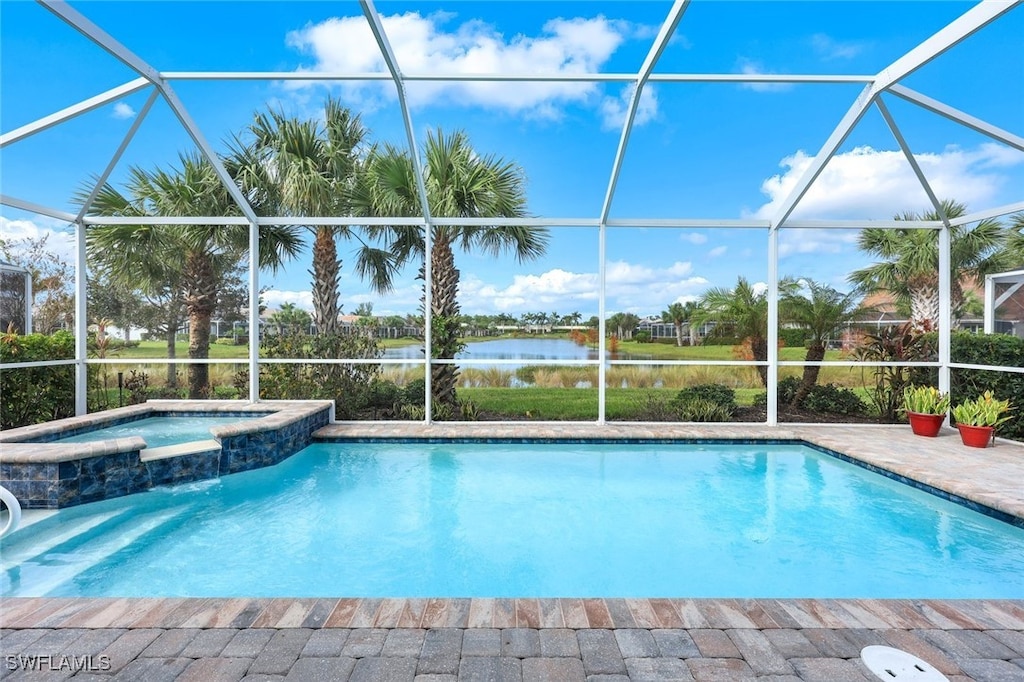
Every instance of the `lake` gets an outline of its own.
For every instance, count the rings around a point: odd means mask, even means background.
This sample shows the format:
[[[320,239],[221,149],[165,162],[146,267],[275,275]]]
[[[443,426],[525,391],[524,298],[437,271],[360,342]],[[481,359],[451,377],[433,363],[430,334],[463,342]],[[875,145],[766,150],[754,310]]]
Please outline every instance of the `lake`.
[[[510,370],[537,360],[599,360],[598,350],[578,345],[569,339],[535,338],[511,338],[476,342],[468,341],[466,349],[455,357],[460,360],[482,361],[493,360],[522,360],[528,362],[518,363],[483,363],[471,365],[478,368],[499,367]],[[383,358],[388,359],[400,359],[423,360],[423,350],[421,345],[410,345],[401,347],[386,349]],[[615,359],[642,360],[651,359],[650,355],[622,353],[615,353]]]

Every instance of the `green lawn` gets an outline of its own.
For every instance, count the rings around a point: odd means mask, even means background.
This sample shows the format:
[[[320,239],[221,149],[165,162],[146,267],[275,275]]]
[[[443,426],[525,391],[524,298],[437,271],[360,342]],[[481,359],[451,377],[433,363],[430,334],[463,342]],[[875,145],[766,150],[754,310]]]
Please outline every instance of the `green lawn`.
[[[598,389],[494,388],[458,388],[459,399],[472,401],[480,411],[505,415],[510,419],[521,418],[535,420],[597,420]],[[608,389],[606,393],[606,415],[608,419],[625,419],[634,416],[649,398],[658,397],[669,399],[675,396],[677,391],[673,389]],[[737,404],[748,407],[761,391],[754,389],[737,389],[736,394]]]

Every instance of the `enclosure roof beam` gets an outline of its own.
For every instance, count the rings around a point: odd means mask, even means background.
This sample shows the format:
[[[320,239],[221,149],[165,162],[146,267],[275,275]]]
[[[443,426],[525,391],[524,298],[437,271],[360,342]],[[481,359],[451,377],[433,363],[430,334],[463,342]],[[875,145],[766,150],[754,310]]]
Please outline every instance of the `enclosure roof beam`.
[[[958,217],[950,220],[950,225],[955,226],[962,225],[1011,214],[1024,211],[1024,201],[1006,205]]]
[[[888,88],[888,92],[974,130],[980,133],[1024,152],[1024,138],[990,124],[984,121],[927,96],[901,85],[893,85]]]
[[[426,192],[423,167],[420,161],[414,128],[405,90],[404,80],[395,55],[383,27],[382,21],[374,5],[372,0],[359,0],[362,8],[396,88],[412,160],[414,167],[422,212],[425,220],[429,223],[431,219],[431,214]]]
[[[784,224],[829,161],[872,103],[880,93],[894,85],[900,80],[1004,14],[1024,0],[983,0],[892,63],[878,74],[870,85],[866,86],[836,127],[804,174],[776,212],[772,221],[774,229]]]
[[[637,73],[403,73],[401,77],[404,82],[417,81],[436,82],[636,82]],[[301,71],[268,72],[168,71],[159,73],[164,80],[264,80],[289,81],[382,81],[393,80],[393,76],[383,72],[351,72]],[[711,82],[734,83],[871,83],[875,75],[824,74],[747,74],[725,73],[651,73],[648,82]]]
[[[220,159],[173,90],[155,69],[79,12],[61,0],[39,0],[46,8],[120,61],[155,85],[200,150],[245,216],[252,222],[256,222],[256,215],[250,204],[224,167]]]
[[[151,85],[147,79],[139,78],[128,83],[114,88],[11,131],[0,136],[0,148],[59,124],[65,121],[100,107],[108,103],[122,98]]]
[[[87,198],[83,201],[76,218],[76,222],[82,221],[119,161],[158,97],[158,91],[153,89],[144,105],[134,119],[127,133],[104,170],[97,179]]]
[[[14,208],[60,220],[66,221],[70,223],[76,222],[73,214],[61,211],[6,195],[0,194],[0,204]]]
[[[688,5],[690,0],[675,0],[652,45],[635,79],[635,85],[630,100],[612,167],[610,178],[600,216],[602,224],[607,221],[619,176],[622,163],[636,114],[641,100],[643,89],[657,61],[665,49]]]
[[[948,217],[940,201],[936,196],[933,190],[895,121],[885,104],[880,97],[875,99],[875,104],[885,121],[926,194],[936,213],[944,224],[948,225]]]
[[[1012,9],[1024,0],[983,0],[899,58],[880,72],[874,81],[874,89],[879,92],[893,85]]]

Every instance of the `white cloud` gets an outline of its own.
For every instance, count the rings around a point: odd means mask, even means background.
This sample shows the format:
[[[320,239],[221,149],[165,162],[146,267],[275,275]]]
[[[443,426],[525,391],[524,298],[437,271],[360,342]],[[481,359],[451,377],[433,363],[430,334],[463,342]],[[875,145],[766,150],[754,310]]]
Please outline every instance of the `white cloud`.
[[[63,262],[73,264],[76,258],[76,239],[70,226],[65,223],[37,215],[33,220],[12,220],[4,216],[0,216],[0,236],[8,244],[14,243],[13,251],[16,255],[22,252],[18,245],[28,240],[37,242],[45,239],[47,252],[51,253]]]
[[[708,238],[704,233],[684,233],[680,235],[680,240],[696,245],[700,245],[707,242]]]
[[[491,312],[520,312],[548,309],[581,308],[580,302],[597,302],[599,277],[597,273],[577,273],[555,268],[539,274],[527,274],[515,275],[511,284],[503,288],[485,282],[475,275],[464,276],[460,283],[459,298],[463,311],[469,314]],[[622,310],[635,309],[647,310],[678,300],[691,300],[703,292],[709,280],[692,274],[692,263],[677,261],[664,269],[622,261],[609,262],[606,268],[606,277],[609,306]]]
[[[635,84],[630,84],[623,87],[618,98],[606,96],[602,100],[600,108],[603,130],[612,130],[621,129],[625,119],[631,99],[635,90]],[[658,103],[657,96],[654,86],[648,85],[642,90],[634,121],[634,126],[640,126],[656,118],[658,113]]]
[[[643,37],[650,28],[600,16],[592,18],[557,18],[546,22],[538,36],[517,35],[507,37],[483,21],[472,20],[447,28],[454,15],[439,12],[424,16],[414,11],[380,18],[402,72],[409,74],[572,74],[598,71],[627,39]],[[407,85],[407,95],[413,107],[442,102],[464,106],[479,106],[547,118],[557,118],[568,103],[603,107],[598,83],[546,82],[414,82]],[[287,44],[312,58],[312,63],[297,71],[351,73],[386,71],[384,60],[363,16],[333,18],[288,33]],[[396,95],[392,83],[364,83],[343,85],[345,96],[365,106],[379,106],[384,99],[393,100]],[[652,117],[656,111],[656,100],[645,94],[641,103],[642,116]],[[314,81],[293,82],[287,87],[308,88]]]
[[[299,291],[270,289],[263,292],[261,295],[262,300],[268,309],[273,310],[279,309],[283,304],[292,303],[298,308],[311,312],[313,310],[312,295],[311,291]]]
[[[925,193],[901,151],[875,150],[867,145],[833,157],[802,199],[793,214],[793,218],[840,219],[889,219],[902,212],[927,210],[929,206]],[[976,209],[989,205],[1007,180],[998,170],[1024,164],[1024,154],[995,143],[985,143],[972,150],[949,146],[941,152],[915,154],[915,158],[938,198],[952,198]],[[748,217],[771,218],[793,190],[814,158],[802,151],[798,151],[779,163],[786,171],[765,179],[760,189],[770,200],[753,212],[744,212]]]
[[[758,92],[780,92],[792,89],[792,83],[759,82],[749,82],[740,84],[741,88],[747,89]],[[760,62],[741,57],[737,61],[737,69],[740,73],[748,75],[768,75],[776,72],[766,70]]]
[[[825,60],[847,60],[855,57],[864,51],[867,47],[867,43],[852,41],[838,41],[826,34],[822,33],[818,33],[811,36],[810,43],[813,49]]]
[[[779,257],[783,258],[796,254],[807,254],[826,253],[830,254],[849,253],[856,250],[858,230],[815,229],[800,229],[798,230],[780,230],[779,245]]]
[[[114,105],[112,114],[114,118],[121,119],[128,119],[133,117],[136,115],[136,111],[129,105],[123,102],[119,102]]]
[[[728,246],[723,245],[712,248],[708,251],[707,256],[709,258],[717,258],[723,255],[727,252]]]

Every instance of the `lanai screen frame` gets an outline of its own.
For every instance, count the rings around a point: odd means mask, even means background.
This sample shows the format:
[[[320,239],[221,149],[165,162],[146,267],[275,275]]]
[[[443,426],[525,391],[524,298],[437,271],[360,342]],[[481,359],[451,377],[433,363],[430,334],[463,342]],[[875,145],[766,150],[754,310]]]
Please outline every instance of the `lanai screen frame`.
[[[190,224],[247,226],[249,235],[249,402],[259,402],[259,365],[317,360],[259,359],[258,278],[259,227],[265,225],[413,225],[423,229],[425,253],[430,254],[432,226],[455,225],[562,227],[597,227],[599,238],[598,256],[599,358],[606,356],[606,228],[747,228],[768,230],[768,361],[725,363],[749,366],[767,364],[767,425],[778,425],[777,388],[779,366],[803,366],[806,362],[780,361],[778,350],[779,308],[779,229],[917,228],[939,230],[939,307],[942,320],[951,320],[951,228],[1024,210],[1024,201],[952,219],[945,217],[940,203],[883,100],[882,94],[896,96],[1023,152],[1023,138],[899,84],[911,73],[1021,4],[1024,0],[983,0],[874,75],[739,74],[653,73],[654,67],[682,20],[690,0],[675,0],[637,73],[533,74],[403,74],[373,0],[360,0],[361,8],[387,65],[387,72],[339,73],[158,71],[65,1],[37,0],[45,8],[138,74],[136,79],[0,136],[0,148],[135,92],[151,87],[150,95],[77,215],[0,194],[0,204],[73,223],[76,237],[75,284],[75,360],[3,364],[3,368],[74,365],[76,369],[76,414],[86,414],[87,365],[119,361],[87,359],[86,278],[85,228],[89,225],[173,225]],[[405,84],[412,81],[613,82],[634,85],[602,204],[597,217],[490,219],[450,219],[431,217]],[[389,80],[395,85],[421,201],[422,217],[402,218],[257,216],[172,88],[172,80],[294,80],[313,81]],[[609,217],[622,164],[644,88],[648,82],[813,83],[863,83],[863,88],[823,145],[791,193],[769,220],[705,219],[613,219]],[[243,215],[235,216],[128,218],[86,215],[99,188],[105,183],[158,96],[167,103],[221,179]],[[790,220],[795,208],[855,126],[873,105],[880,111],[941,221]],[[1024,368],[967,365],[951,362],[949,323],[939,326],[938,362],[899,364],[938,367],[939,390],[949,391],[951,369],[984,369],[1024,373]],[[598,424],[605,424],[606,362],[598,359]],[[430,364],[449,361],[432,360],[427,353],[422,362],[426,381],[424,424],[432,423]],[[431,349],[431,287],[425,286],[424,345]],[[410,364],[409,360],[322,359],[318,362]],[[865,366],[898,364],[829,361],[812,364],[823,366]],[[660,361],[661,365],[723,365],[720,361]],[[173,359],[161,362],[233,364],[237,361]],[[431,280],[430,257],[424,259],[425,283]],[[619,361],[612,364],[653,364],[647,361]]]

